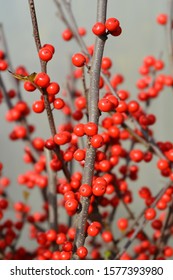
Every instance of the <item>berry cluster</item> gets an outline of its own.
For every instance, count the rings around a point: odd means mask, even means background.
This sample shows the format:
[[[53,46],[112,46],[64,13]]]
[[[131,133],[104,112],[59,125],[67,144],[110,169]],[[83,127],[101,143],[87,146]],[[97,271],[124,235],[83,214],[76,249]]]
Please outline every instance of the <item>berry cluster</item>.
[[[10,179],[4,175],[3,163],[0,161],[0,259],[11,259],[65,260],[76,259],[135,259],[139,260],[148,259],[165,259],[173,257],[173,249],[170,242],[173,232],[173,172],[172,168],[173,156],[173,141],[157,141],[153,127],[157,121],[157,117],[152,111],[151,105],[167,87],[173,88],[173,76],[164,73],[165,63],[161,58],[149,55],[145,57],[139,70],[140,77],[136,83],[137,95],[132,97],[131,93],[122,86],[125,78],[122,74],[113,72],[113,60],[107,56],[102,56],[96,74],[93,70],[94,60],[99,50],[95,48],[96,45],[86,46],[83,37],[86,33],[85,27],[77,28],[75,21],[68,26],[68,18],[66,18],[67,29],[61,34],[64,40],[69,41],[73,38],[80,46],[85,46],[80,52],[76,52],[71,59],[72,72],[68,74],[66,84],[64,88],[57,82],[52,81],[46,67],[48,62],[54,59],[55,47],[50,44],[45,44],[37,51],[41,66],[41,72],[29,74],[24,66],[18,66],[13,74],[17,83],[16,89],[6,90],[4,78],[0,83],[0,104],[4,99],[8,107],[5,117],[6,121],[13,126],[9,134],[9,140],[14,141],[24,141],[23,160],[27,166],[25,172],[17,175],[17,184],[23,188],[23,200],[11,201],[9,189],[10,185]],[[112,16],[103,22],[97,21],[92,28],[97,43],[107,39],[109,34],[115,37],[120,35],[122,31],[119,21]],[[154,164],[158,177],[157,186],[139,185],[136,191],[134,184],[142,174],[142,164]],[[32,135],[36,132],[37,114],[47,113],[50,129],[50,134],[43,137]],[[18,246],[18,241],[25,224],[29,225],[29,238],[36,244],[35,249],[31,250],[24,246]],[[41,210],[35,212],[29,202],[29,196],[36,188],[43,199]],[[20,85],[24,81],[22,90],[29,92],[37,91],[41,95],[31,106],[24,101]],[[0,50],[0,71],[7,71],[9,58],[5,50]],[[86,75],[88,75],[96,88],[97,99],[90,94],[91,88]],[[168,21],[167,15],[162,14],[157,17],[157,22],[162,25],[166,25]],[[57,129],[56,125],[58,109],[65,121]],[[15,219],[7,218],[6,214],[10,207],[12,203]],[[133,209],[137,199],[143,208],[140,214]],[[30,125],[28,117],[33,110],[35,114],[35,125]],[[159,184],[163,177],[169,182],[159,191]],[[59,213],[57,220],[57,208],[63,211],[63,222],[56,223],[61,218]],[[128,249],[135,239],[135,243],[130,253]],[[85,241],[80,242],[79,230]],[[54,220],[50,222],[50,211]],[[126,254],[122,243],[125,243]],[[149,230],[144,227],[148,223]],[[65,19],[64,13],[61,19]],[[122,216],[122,206],[124,211]],[[69,219],[67,223],[65,217]]]

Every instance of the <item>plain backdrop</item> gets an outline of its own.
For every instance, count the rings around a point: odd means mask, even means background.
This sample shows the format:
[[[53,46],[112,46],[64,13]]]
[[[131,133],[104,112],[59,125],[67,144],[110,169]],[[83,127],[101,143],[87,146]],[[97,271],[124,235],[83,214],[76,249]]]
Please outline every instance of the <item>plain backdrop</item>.
[[[147,55],[154,55],[157,59],[163,52],[163,58],[168,65],[167,52],[167,43],[165,29],[156,23],[156,16],[160,13],[167,13],[167,1],[163,0],[108,0],[108,17],[117,17],[121,24],[123,31],[122,35],[117,38],[112,37],[106,43],[105,51],[104,55],[112,58],[113,64],[112,73],[120,73],[124,75],[125,81],[120,88],[129,90],[131,94],[131,98],[136,98],[138,91],[135,85],[136,81],[139,77],[138,71],[143,59]],[[20,65],[25,65],[30,73],[41,71],[32,33],[32,29],[28,1],[20,0],[0,0],[0,22],[3,23],[5,33],[12,62],[14,68]],[[53,59],[48,66],[48,71],[52,80],[59,82],[62,89],[70,67],[70,56],[80,50],[74,40],[65,43],[62,39],[61,34],[65,27],[58,17],[56,7],[53,0],[36,0],[35,3],[38,19],[40,33],[42,44],[49,43],[54,44],[56,51]],[[11,184],[9,192],[14,201],[23,199],[22,194],[24,187],[18,187],[16,181],[17,175],[31,168],[23,163],[23,142],[12,142],[8,140],[8,136],[14,124],[6,124],[5,119],[6,106],[4,103],[0,105],[0,160],[4,165],[3,175],[8,175],[11,180]],[[158,100],[152,101],[152,107],[148,112],[154,112],[157,117],[157,123],[154,127],[155,134],[155,138],[160,141],[173,140],[172,115],[173,93],[171,89],[166,89],[161,95]],[[85,38],[86,44],[90,45],[94,43],[94,36],[91,31],[96,18],[96,0],[72,0],[72,6],[78,25],[87,29],[87,34]],[[130,188],[134,188],[135,193],[141,185],[148,185],[152,187],[155,194],[163,184],[165,180],[158,176],[158,172],[150,165],[144,164],[141,165],[140,180],[134,183],[130,183]],[[50,135],[47,120],[45,114],[37,115],[33,113],[29,117],[30,123],[36,125],[36,130],[34,136],[43,136],[46,140]],[[33,190],[28,202],[32,204],[35,211],[40,211],[40,200],[38,190]],[[23,97],[30,104],[39,97],[39,93],[28,93],[23,91]],[[62,119],[61,115],[56,115],[55,119],[57,126],[61,123]],[[10,78],[7,84],[7,88],[11,89],[14,84]],[[134,206],[135,211],[136,206],[141,207],[136,199]],[[167,66],[163,73],[170,73]],[[4,78],[8,80],[8,74],[2,74]],[[155,159],[153,165],[155,167]]]

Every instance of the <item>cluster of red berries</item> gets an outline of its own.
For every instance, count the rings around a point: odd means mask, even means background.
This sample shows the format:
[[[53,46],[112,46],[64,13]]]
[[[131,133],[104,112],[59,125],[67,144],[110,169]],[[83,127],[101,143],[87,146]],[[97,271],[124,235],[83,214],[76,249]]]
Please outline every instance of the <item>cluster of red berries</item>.
[[[63,98],[56,97],[60,90],[58,82],[52,82],[50,76],[43,72],[30,75],[23,65],[16,68],[15,74],[24,78],[24,89],[29,92],[35,91],[37,88],[42,93],[40,99],[33,103],[32,108],[35,113],[42,113],[46,109],[46,100],[50,105],[50,109],[62,110],[68,121],[60,126],[52,137],[45,139],[38,137],[32,138],[35,127],[26,123],[26,119],[30,113],[30,109],[26,102],[22,100],[15,102],[12,98],[18,98],[17,91],[11,89],[6,93],[10,101],[14,102],[7,112],[5,117],[8,122],[17,122],[9,136],[10,140],[17,140],[30,141],[30,146],[26,145],[24,149],[23,161],[32,167],[17,177],[18,184],[30,191],[35,188],[39,189],[45,199],[49,180],[47,172],[49,165],[52,171],[57,172],[55,187],[55,195],[58,195],[57,205],[65,210],[69,218],[81,212],[81,198],[89,201],[88,213],[89,217],[85,226],[86,244],[76,249],[76,254],[78,258],[104,259],[103,249],[106,249],[108,254],[108,258],[115,258],[115,251],[117,250],[118,238],[129,241],[135,232],[134,223],[134,215],[129,208],[134,200],[131,184],[138,179],[141,161],[150,163],[156,154],[152,144],[154,142],[154,148],[159,149],[159,157],[157,161],[157,167],[161,175],[173,181],[172,163],[173,159],[173,142],[155,142],[151,127],[156,123],[156,116],[152,113],[146,112],[145,107],[162,92],[164,88],[173,86],[173,76],[158,73],[165,68],[164,61],[153,56],[145,57],[138,73],[143,76],[135,83],[138,91],[138,101],[130,99],[130,92],[120,87],[125,79],[121,74],[112,75],[111,68],[113,63],[110,57],[103,57],[101,63],[101,69],[110,81],[112,88],[100,77],[99,87],[101,96],[98,102],[98,109],[101,116],[98,124],[83,119],[87,116],[88,99],[77,86],[83,78],[84,72],[82,67],[87,66],[89,59],[84,53],[77,52],[72,57],[72,63],[75,67],[72,77],[75,81],[73,91],[72,107],[69,101],[67,92],[63,91]],[[5,259],[67,260],[72,258],[76,233],[76,229],[63,223],[58,225],[58,230],[50,229],[46,231],[44,227],[48,220],[49,206],[47,200],[43,203],[41,212],[32,212],[31,206],[22,201],[18,201],[13,204],[16,222],[5,218],[5,211],[8,211],[9,201],[6,189],[10,183],[7,177],[2,176],[3,166],[0,162],[0,251]],[[145,185],[139,188],[138,195],[145,207],[142,216],[145,223],[149,221],[152,237],[141,228],[136,235],[136,242],[130,254],[126,252],[119,258],[124,259],[165,259],[173,256],[173,249],[168,243],[160,248],[157,244],[162,240],[165,222],[169,217],[169,211],[172,211],[173,187],[171,183],[156,203],[157,196],[153,195],[152,189]],[[105,23],[99,22],[95,23],[92,30],[95,35],[106,39],[108,35],[119,36],[122,31],[119,21],[115,18],[108,18]],[[83,182],[83,170],[86,158],[85,138],[87,138],[87,145],[95,149],[94,175],[89,185]],[[37,246],[32,253],[24,247],[19,247],[11,250],[18,239],[25,223],[29,223],[30,227],[29,231],[30,239],[37,242]],[[46,44],[37,52],[41,62],[49,62],[53,57],[55,50],[54,45]],[[5,59],[5,53],[0,50],[0,71],[7,70],[8,64]],[[66,42],[75,37],[71,29],[66,29],[61,36]],[[68,170],[71,165],[75,166],[75,171],[71,172],[69,178],[61,178],[61,174],[64,167]],[[114,216],[123,204],[128,215],[119,216],[116,221]],[[168,20],[167,15],[162,14],[157,17],[157,22],[162,25],[166,24]],[[52,156],[48,167],[44,152],[45,148],[51,151]],[[173,233],[173,225],[170,219],[166,231],[170,237]],[[87,31],[83,28],[78,28],[79,36],[84,36]],[[92,57],[95,46],[87,46],[88,52]],[[24,192],[24,199],[27,200],[28,192]],[[0,92],[0,101],[3,97],[3,92]],[[111,229],[110,220],[114,223]],[[56,152],[58,147],[60,157]],[[127,124],[132,120],[129,128]],[[107,250],[107,243],[111,244]],[[148,145],[140,145],[147,142]]]
[[[102,36],[106,34],[106,32],[108,32],[107,34],[111,34],[113,36],[118,36],[122,33],[122,29],[121,29],[119,21],[115,18],[108,18],[105,23],[105,24],[101,22],[99,22],[95,23],[92,29],[93,33],[97,36]]]

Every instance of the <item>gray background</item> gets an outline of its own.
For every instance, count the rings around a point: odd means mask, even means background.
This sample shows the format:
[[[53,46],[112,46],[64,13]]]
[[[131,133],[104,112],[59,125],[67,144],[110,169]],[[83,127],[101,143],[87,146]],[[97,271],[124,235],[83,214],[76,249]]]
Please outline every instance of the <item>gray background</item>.
[[[163,57],[168,65],[166,36],[164,27],[158,26],[156,22],[156,16],[160,13],[165,13],[167,8],[167,1],[161,0],[108,0],[108,17],[116,17],[120,20],[123,31],[122,35],[117,38],[111,38],[107,41],[105,49],[105,56],[112,56],[113,64],[113,72],[117,73],[121,73],[125,76],[125,81],[121,88],[130,90],[132,99],[136,97],[138,92],[135,86],[136,81],[139,76],[138,71],[143,59],[147,55],[155,55],[157,58],[163,51]],[[28,1],[18,0],[14,1],[8,0],[0,0],[0,20],[3,24],[10,51],[13,66],[25,65],[29,72],[38,72],[40,67],[34,42],[32,35],[32,29],[28,5]],[[48,70],[52,80],[58,81],[62,88],[64,83],[66,75],[69,69],[69,56],[80,49],[74,41],[64,42],[61,38],[61,34],[65,27],[61,22],[56,15],[56,8],[52,0],[36,0],[35,2],[40,32],[42,43],[50,43],[54,45],[56,50],[53,60],[49,63]],[[17,187],[16,180],[17,174],[21,173],[31,168],[23,164],[21,146],[25,146],[20,141],[13,143],[8,140],[8,135],[14,125],[10,123],[7,126],[4,117],[7,108],[4,103],[0,107],[0,118],[1,122],[0,131],[0,160],[4,165],[4,169],[3,174],[9,176],[12,183],[9,190],[13,200],[22,199],[23,187]],[[171,142],[173,137],[171,117],[172,119],[172,110],[173,94],[171,89],[166,88],[159,98],[153,102],[150,111],[155,113],[158,121],[154,128],[156,139],[163,141],[170,140]],[[91,31],[92,26],[95,22],[96,14],[96,0],[73,0],[71,4],[79,26],[87,27],[88,33],[85,39],[86,43],[90,45],[94,43],[94,36]],[[143,164],[140,173],[140,180],[129,185],[137,192],[138,187],[144,185],[148,185],[152,187],[155,194],[163,184],[165,180],[158,176],[157,170],[151,168],[151,165]],[[47,121],[44,114],[38,115],[33,114],[29,116],[30,123],[35,123],[37,128],[34,136],[42,135],[45,139],[50,136]],[[31,195],[29,200],[33,205],[33,209],[40,211],[40,203],[37,189]],[[24,97],[30,104],[39,97],[39,93],[28,93],[24,92]],[[60,124],[62,117],[56,115],[56,125]],[[7,85],[8,89],[12,88],[13,84],[10,80]],[[137,199],[134,205],[134,210],[139,207]],[[170,69],[166,68],[163,73],[168,74]],[[8,74],[2,75],[6,80]],[[152,164],[155,165],[155,159]]]

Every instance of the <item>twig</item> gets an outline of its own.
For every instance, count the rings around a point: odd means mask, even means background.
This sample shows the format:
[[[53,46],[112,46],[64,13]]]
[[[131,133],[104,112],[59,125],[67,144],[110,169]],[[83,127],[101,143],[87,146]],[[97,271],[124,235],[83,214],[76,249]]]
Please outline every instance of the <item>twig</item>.
[[[53,171],[50,167],[50,161],[52,157],[51,151],[46,150],[46,159],[48,174],[49,181],[48,183],[48,187],[49,207],[49,220],[50,228],[53,227],[53,229],[57,230],[57,206],[55,202],[57,198],[56,189],[56,184],[55,179],[56,179],[55,175]],[[33,33],[37,51],[41,48],[41,44],[38,27],[36,14],[35,9],[34,0],[28,0],[29,4],[32,23],[33,29]],[[48,98],[47,94],[45,90],[43,90],[43,94],[45,106],[52,136],[54,136],[56,133],[55,125],[53,116]],[[40,60],[41,67],[41,71],[46,73],[47,71],[46,67],[46,63]],[[60,153],[60,149],[58,146],[58,156]]]
[[[88,95],[89,108],[89,121],[94,123],[98,126],[99,114],[98,106],[97,106],[99,98],[99,84],[101,64],[106,38],[102,38],[96,37],[95,48],[91,69],[90,74],[90,87]],[[81,212],[78,214],[78,218],[76,236],[74,244],[74,251],[79,247],[83,245],[85,241],[85,227],[87,220],[88,216],[89,198],[83,197],[81,200],[81,204],[82,208]],[[83,177],[83,181],[82,179],[83,184],[87,184],[91,185],[94,171],[94,165],[95,161],[96,151],[89,143],[89,138],[87,147],[85,163]],[[97,0],[97,22],[105,22],[106,18],[107,4],[107,0]],[[78,257],[74,255],[74,259]]]
[[[41,47],[41,44],[38,27],[37,20],[34,3],[34,0],[28,0],[29,4],[32,22],[33,29],[33,33],[36,46],[36,47],[38,51]],[[44,100],[45,107],[48,119],[50,130],[53,137],[54,137],[56,133],[56,129],[54,120],[51,108],[46,90],[43,89],[42,92]],[[62,163],[62,169],[68,181],[70,181],[71,176],[70,173],[65,164],[61,154],[60,148],[57,144],[55,150],[55,152]],[[44,61],[40,60],[41,67],[41,71],[46,73],[46,64]]]

